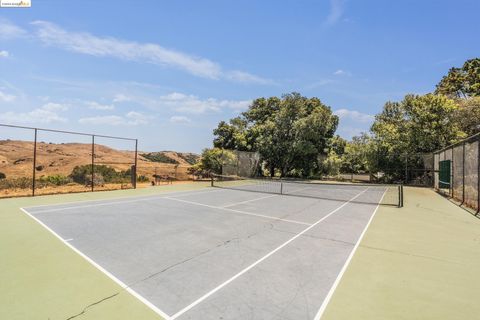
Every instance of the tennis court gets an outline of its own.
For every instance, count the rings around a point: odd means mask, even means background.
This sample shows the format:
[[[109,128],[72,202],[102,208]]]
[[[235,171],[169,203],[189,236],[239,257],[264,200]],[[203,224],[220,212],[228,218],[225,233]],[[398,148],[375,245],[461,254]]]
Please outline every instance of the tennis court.
[[[281,186],[281,191],[247,189],[245,181],[221,188],[206,188],[201,190],[174,192],[157,195],[29,207],[23,210],[90,262],[155,311],[165,319],[318,319],[349,260],[380,203],[390,204],[387,199],[395,199],[398,193],[395,188],[368,186],[319,186],[288,183]],[[299,192],[315,189],[315,194],[282,194],[287,189]]]

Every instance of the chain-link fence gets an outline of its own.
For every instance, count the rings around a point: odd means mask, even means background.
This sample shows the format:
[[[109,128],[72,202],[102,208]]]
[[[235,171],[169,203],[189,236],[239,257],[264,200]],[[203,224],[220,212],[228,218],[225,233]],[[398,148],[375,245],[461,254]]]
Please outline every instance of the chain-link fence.
[[[192,168],[192,165],[159,163],[148,163],[148,167],[146,163],[140,162],[137,169],[138,179],[139,183],[149,182],[153,185],[159,185],[172,183],[174,181],[180,181],[195,180],[195,176],[191,173],[189,169]]]
[[[234,154],[234,159],[229,159],[222,164],[222,170],[221,174],[226,175],[232,175],[242,177],[252,177],[257,176],[260,169],[260,156],[258,152],[250,152],[244,151],[232,150],[233,156]]]
[[[137,187],[137,177],[136,172],[138,157],[138,140],[135,139],[75,132],[0,124],[0,197],[9,197],[47,194],[66,193],[133,188]]]
[[[433,153],[401,154],[394,154],[390,153],[384,154],[379,152],[370,154],[368,159],[364,167],[356,170],[347,166],[341,166],[339,175],[327,178],[359,182],[365,182],[395,184],[401,183],[405,185],[414,186],[433,187],[434,174]]]
[[[435,168],[434,181],[434,186],[437,191],[456,200],[462,205],[476,210],[477,214],[480,212],[480,178],[479,174],[480,170],[480,134],[477,134],[455,144],[434,153],[434,164]]]

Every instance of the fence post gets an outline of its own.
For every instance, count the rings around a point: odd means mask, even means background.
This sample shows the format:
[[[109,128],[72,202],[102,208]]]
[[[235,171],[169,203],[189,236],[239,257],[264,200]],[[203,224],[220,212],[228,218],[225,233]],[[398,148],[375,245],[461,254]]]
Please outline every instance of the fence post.
[[[454,168],[455,164],[454,159],[454,147],[453,147],[449,150],[451,150],[451,160],[450,184],[450,197],[454,198],[454,179],[455,173]]]
[[[462,169],[462,201],[461,205],[463,205],[465,201],[465,142],[464,140],[463,144]]]
[[[95,153],[95,135],[92,135],[92,151],[91,168],[91,191],[94,192],[94,171]]]
[[[134,164],[135,168],[134,172],[131,173],[134,174],[133,180],[134,184],[133,186],[135,190],[137,187],[137,174],[138,156],[138,139],[135,139],[135,160]]]
[[[477,137],[477,154],[478,152],[477,159],[477,211],[476,215],[478,215],[480,212],[480,138]]]
[[[405,154],[405,180],[404,184],[407,184],[408,178],[408,154]]]
[[[35,196],[36,180],[36,163],[37,145],[37,134],[38,130],[36,127],[34,130],[34,143],[33,162],[33,166],[32,185],[32,196]]]

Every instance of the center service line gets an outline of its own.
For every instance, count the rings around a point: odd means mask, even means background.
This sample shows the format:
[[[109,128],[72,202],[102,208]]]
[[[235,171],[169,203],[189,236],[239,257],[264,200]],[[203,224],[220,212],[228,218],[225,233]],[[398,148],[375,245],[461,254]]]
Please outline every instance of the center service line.
[[[293,237],[269,253],[255,262],[238,273],[206,294],[189,305],[176,313],[170,317],[170,320],[174,320],[194,307],[215,293],[221,289],[265,260],[290,243],[332,215],[358,197],[369,189],[369,187],[364,190],[337,208],[332,211],[322,218]]]

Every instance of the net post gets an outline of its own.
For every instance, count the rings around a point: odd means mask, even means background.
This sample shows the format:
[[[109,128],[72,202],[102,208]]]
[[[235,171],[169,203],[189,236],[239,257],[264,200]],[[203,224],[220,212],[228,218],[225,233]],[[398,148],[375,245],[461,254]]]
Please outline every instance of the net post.
[[[36,167],[37,149],[37,139],[38,129],[36,128],[34,128],[34,142],[33,159],[32,186],[32,196],[35,196],[36,182]]]
[[[280,179],[280,194],[283,194],[283,183]]]
[[[214,177],[212,174],[210,178],[211,178],[211,182],[210,180],[211,184],[211,187],[214,187]]]

